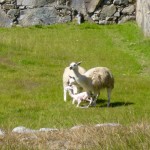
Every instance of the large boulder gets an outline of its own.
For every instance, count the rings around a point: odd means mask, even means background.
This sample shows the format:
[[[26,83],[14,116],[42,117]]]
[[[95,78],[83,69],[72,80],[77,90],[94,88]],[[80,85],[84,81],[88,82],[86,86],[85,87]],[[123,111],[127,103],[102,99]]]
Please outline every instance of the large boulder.
[[[115,0],[112,2],[116,5],[127,5],[129,1],[127,0]]]
[[[11,27],[12,25],[12,21],[3,10],[0,9],[0,27]]]
[[[130,6],[126,7],[122,10],[122,14],[126,15],[130,15],[134,13],[135,11],[135,6],[133,5],[128,5]]]
[[[71,3],[71,7],[76,10],[80,12],[85,15],[87,13],[86,9],[85,2],[84,0],[72,0]]]
[[[48,4],[48,3],[52,3],[56,1],[54,0],[17,0],[17,5],[22,6],[34,7],[32,8],[36,7],[40,7]]]
[[[19,20],[19,24],[22,26],[26,26],[39,25],[48,25],[57,23],[61,23],[71,21],[71,17],[69,15],[67,16],[62,17],[58,16],[56,10],[52,7],[42,7],[40,8],[28,9],[20,11],[20,18],[17,20]]]
[[[85,15],[88,13],[93,13],[95,10],[100,4],[103,0],[71,0],[71,5],[70,6],[74,9],[80,12]]]
[[[124,16],[121,18],[122,19],[118,21],[118,24],[122,24],[128,21],[134,21],[136,19],[135,16],[129,15],[125,16]]]
[[[93,13],[98,6],[100,5],[103,0],[91,0],[87,7],[87,11],[90,13]]]
[[[5,2],[7,1],[5,0],[0,0],[0,4],[4,3]]]
[[[19,10],[17,9],[10,9],[9,11],[8,9],[7,15],[11,20],[15,21],[19,15]]]
[[[105,19],[106,17],[110,17],[114,15],[115,14],[117,9],[115,5],[111,4],[112,5],[104,5],[101,12],[100,17],[101,19]]]

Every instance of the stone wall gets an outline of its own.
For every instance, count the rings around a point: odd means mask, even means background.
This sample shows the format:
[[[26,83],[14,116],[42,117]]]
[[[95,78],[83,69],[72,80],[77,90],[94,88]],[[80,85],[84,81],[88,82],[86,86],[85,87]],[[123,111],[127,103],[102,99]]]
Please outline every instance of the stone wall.
[[[142,29],[145,35],[146,36],[150,36],[150,0],[137,0],[137,4],[136,15],[136,20],[138,24]]]
[[[66,22],[71,21],[71,12],[70,7],[68,7],[62,3],[57,4],[59,3],[58,2],[54,0],[0,0],[0,27],[10,27],[14,25],[24,26],[41,25],[48,25],[58,23],[62,23]]]
[[[88,13],[92,14],[91,17],[94,22],[100,24],[108,24],[119,23],[123,23],[130,20],[135,20],[135,8],[136,10],[135,4],[133,0],[101,0],[101,3],[97,3],[97,5],[92,5],[88,6]],[[95,0],[91,0],[91,2],[93,1]],[[94,6],[96,7],[93,7]]]
[[[72,21],[75,17],[76,19],[76,14],[79,12],[83,15],[85,20],[91,21],[98,24],[104,24],[123,23],[129,20],[135,20],[135,5],[134,0],[39,0],[0,0],[0,27],[10,27],[16,25],[22,26],[43,25],[48,25],[58,23],[64,23],[70,21]]]

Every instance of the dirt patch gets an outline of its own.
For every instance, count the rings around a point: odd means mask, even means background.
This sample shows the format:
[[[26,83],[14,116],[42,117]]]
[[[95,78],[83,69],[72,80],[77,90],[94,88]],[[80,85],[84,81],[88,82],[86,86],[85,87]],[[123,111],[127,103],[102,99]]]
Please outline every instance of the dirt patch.
[[[9,59],[4,57],[0,57],[0,64],[10,67],[16,67],[16,65],[13,61]]]

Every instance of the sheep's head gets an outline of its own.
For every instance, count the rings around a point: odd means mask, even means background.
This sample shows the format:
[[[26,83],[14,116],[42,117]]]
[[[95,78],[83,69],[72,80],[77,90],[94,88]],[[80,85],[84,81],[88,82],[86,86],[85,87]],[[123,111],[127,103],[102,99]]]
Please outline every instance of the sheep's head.
[[[73,70],[77,68],[78,68],[78,67],[81,63],[82,62],[74,63],[76,62],[72,62],[69,67],[71,71],[72,70]]]
[[[75,79],[75,77],[69,76],[69,86],[76,85],[77,83]]]
[[[65,89],[67,91],[72,90],[74,89],[70,86],[66,86]]]

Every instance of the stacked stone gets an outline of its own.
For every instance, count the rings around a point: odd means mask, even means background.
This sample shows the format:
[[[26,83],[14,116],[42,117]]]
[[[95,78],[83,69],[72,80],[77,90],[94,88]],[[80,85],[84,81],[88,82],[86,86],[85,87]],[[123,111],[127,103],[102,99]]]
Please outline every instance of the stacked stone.
[[[16,0],[0,0],[0,3],[1,9],[5,10],[6,12],[11,9],[15,9],[16,7]]]
[[[11,0],[0,0],[0,27],[10,27],[14,25],[24,26],[41,25],[46,25],[58,23],[62,23],[66,22],[71,21],[71,10],[69,7],[62,5],[63,6],[58,8],[54,7],[57,6],[57,2],[54,0]]]
[[[135,5],[131,0],[130,2],[127,0],[105,0],[104,3],[101,3],[100,7],[99,7],[93,12],[89,12],[92,14],[91,17],[94,22],[98,24],[104,25],[106,24],[110,24],[119,23],[117,24],[123,23],[130,20],[135,20]]]
[[[16,7],[16,0],[0,0],[0,26],[3,27],[11,27],[13,23],[14,22],[15,22],[18,16],[18,11]]]
[[[123,23],[129,20],[135,20],[135,0],[0,0],[0,27],[10,27],[14,25],[24,26],[41,25],[48,25],[58,23],[64,23],[70,21],[72,21],[73,17],[73,12],[81,13],[84,17],[85,19],[90,20],[98,24],[104,24]]]

